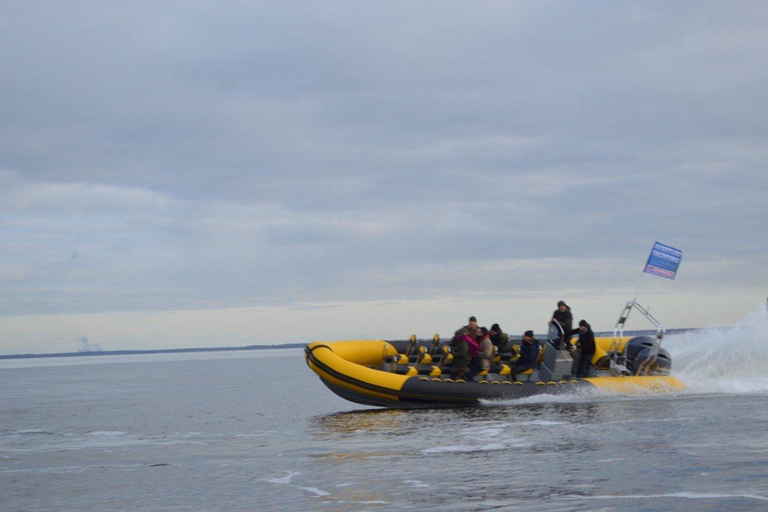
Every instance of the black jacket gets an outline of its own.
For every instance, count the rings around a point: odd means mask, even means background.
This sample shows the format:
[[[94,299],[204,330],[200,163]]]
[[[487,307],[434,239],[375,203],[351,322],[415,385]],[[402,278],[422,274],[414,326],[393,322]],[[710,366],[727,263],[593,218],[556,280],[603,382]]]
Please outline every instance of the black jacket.
[[[561,312],[559,309],[555,310],[552,317],[560,323],[567,335],[572,329],[573,317],[569,307],[568,307],[565,312]]]
[[[495,336],[491,334],[490,339],[494,346],[498,347],[500,349],[504,347],[508,343],[509,339],[509,335],[503,332],[498,332],[500,333]]]
[[[539,344],[538,340],[534,340],[530,343],[522,342],[520,349],[520,357],[516,364],[523,365],[527,368],[533,368],[538,358],[539,352]]]
[[[578,339],[576,343],[577,348],[582,354],[589,355],[593,355],[596,350],[595,337],[590,325],[587,323],[587,329],[583,332],[577,330],[578,335]]]

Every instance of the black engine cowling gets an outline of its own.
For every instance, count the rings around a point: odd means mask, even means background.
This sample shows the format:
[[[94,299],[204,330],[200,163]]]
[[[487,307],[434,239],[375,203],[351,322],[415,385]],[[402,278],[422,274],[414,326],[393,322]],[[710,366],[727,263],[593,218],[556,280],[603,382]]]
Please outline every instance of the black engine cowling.
[[[651,336],[639,336],[628,340],[626,349],[627,357],[627,368],[634,376],[641,372],[648,375],[668,374],[671,370],[672,361],[669,353],[664,349],[659,347],[657,340]]]

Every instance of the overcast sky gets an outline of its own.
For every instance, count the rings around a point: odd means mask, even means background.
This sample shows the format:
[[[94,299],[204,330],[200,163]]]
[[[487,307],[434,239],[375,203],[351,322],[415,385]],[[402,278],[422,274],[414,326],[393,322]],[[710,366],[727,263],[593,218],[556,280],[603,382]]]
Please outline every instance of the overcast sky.
[[[360,337],[448,336],[474,313],[484,326],[498,321],[507,331],[543,330],[558,298],[600,330],[609,330],[640,282],[640,297],[668,327],[729,325],[765,300],[768,290],[768,5],[764,2],[176,2],[0,2],[0,353],[72,351],[80,335],[109,349],[236,345]],[[655,239],[685,251],[675,282],[640,273]]]

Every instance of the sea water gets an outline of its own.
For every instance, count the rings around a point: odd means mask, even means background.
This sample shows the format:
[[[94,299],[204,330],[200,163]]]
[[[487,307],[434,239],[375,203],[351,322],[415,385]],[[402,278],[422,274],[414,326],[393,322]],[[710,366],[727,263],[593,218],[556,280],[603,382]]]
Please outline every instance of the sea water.
[[[0,361],[0,511],[243,510],[530,510],[553,511],[588,510],[768,510],[768,314],[760,307],[732,327],[669,336],[663,343],[673,356],[674,374],[690,386],[686,392],[668,396],[626,397],[593,393],[485,403],[478,407],[455,410],[380,410],[353,404],[333,395],[305,365],[301,349],[283,350],[17,360]]]

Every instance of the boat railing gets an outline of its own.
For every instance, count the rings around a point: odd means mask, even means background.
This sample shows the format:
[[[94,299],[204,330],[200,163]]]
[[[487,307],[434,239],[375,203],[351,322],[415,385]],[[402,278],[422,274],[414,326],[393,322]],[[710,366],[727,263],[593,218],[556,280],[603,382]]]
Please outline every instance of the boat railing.
[[[624,338],[624,328],[629,315],[633,309],[637,309],[656,329],[656,342],[653,347],[649,358],[645,360],[637,370],[637,374],[644,375],[652,368],[658,355],[658,351],[665,332],[665,328],[648,310],[633,299],[626,303],[618,320],[614,328],[613,335],[613,339],[608,352],[610,359],[610,369],[612,374],[617,375],[627,375],[631,374],[627,367],[628,344],[624,343],[622,350],[618,351]]]

